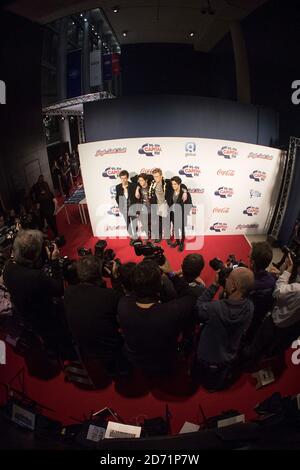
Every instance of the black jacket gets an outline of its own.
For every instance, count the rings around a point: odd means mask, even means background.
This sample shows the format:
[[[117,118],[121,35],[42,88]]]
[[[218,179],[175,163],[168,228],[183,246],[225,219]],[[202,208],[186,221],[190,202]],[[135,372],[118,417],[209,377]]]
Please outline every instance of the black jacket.
[[[193,205],[192,204],[192,199],[190,194],[187,190],[186,186],[183,184],[181,184],[180,189],[179,195],[177,199],[176,204],[178,204],[182,206],[185,204]],[[169,190],[167,202],[170,207],[174,204],[173,198],[174,192],[173,187],[171,192]],[[187,194],[187,198],[185,202],[182,201],[184,191],[182,190],[186,190]]]
[[[63,296],[63,279],[59,270],[57,274],[57,279],[51,278],[45,274],[42,270],[24,266],[10,260],[4,268],[3,276],[4,282],[11,296],[12,303],[17,314],[32,324],[41,334],[48,327],[54,312],[53,298]]]
[[[217,288],[213,283],[203,294],[198,300],[196,305],[199,321],[205,324],[201,332],[197,352],[197,359],[213,364],[230,364],[236,359],[241,343],[243,337],[250,325],[253,315],[254,306],[249,299],[237,300],[226,299],[217,301],[211,301],[217,292]]]
[[[117,307],[120,296],[114,289],[106,288],[90,284],[80,284],[66,289],[64,298],[65,310],[68,324],[71,332],[82,354],[86,357],[96,357],[104,360],[113,359],[115,352],[122,346],[122,338],[118,331],[117,314]]]
[[[127,206],[129,206],[136,203],[137,201],[135,195],[136,188],[136,184],[132,183],[133,182],[128,182],[128,195]],[[124,189],[121,183],[116,186],[116,201],[122,213],[126,209],[122,207],[120,207],[120,197],[124,195]]]

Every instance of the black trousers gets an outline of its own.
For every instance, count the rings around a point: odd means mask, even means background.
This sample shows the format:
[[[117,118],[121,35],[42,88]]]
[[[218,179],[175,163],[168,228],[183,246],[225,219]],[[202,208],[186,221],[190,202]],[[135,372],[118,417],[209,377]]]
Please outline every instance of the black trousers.
[[[174,229],[172,229],[174,237],[176,240],[184,242],[185,238],[185,228],[187,224],[187,217],[182,210],[181,222],[178,227],[178,221],[175,226],[175,215],[174,211],[171,211],[170,216],[170,220]]]
[[[55,239],[58,235],[58,231],[57,227],[56,216],[52,214],[48,213],[44,213],[42,212],[40,213],[41,229],[44,227],[44,221],[46,220],[47,223],[49,227],[53,233]]]

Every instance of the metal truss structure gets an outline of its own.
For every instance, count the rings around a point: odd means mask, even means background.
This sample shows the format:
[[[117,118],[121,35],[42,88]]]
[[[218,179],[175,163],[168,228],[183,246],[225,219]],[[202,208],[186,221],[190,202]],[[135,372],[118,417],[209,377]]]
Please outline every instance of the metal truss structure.
[[[300,138],[290,137],[289,148],[284,173],[281,190],[280,197],[278,204],[276,215],[270,235],[275,240],[277,240],[282,225],[286,210],[289,198],[291,187],[293,180],[296,158],[297,148],[300,147]]]
[[[77,109],[71,108],[89,102],[110,99],[114,99],[115,97],[114,95],[105,91],[101,92],[93,93],[72,98],[62,101],[46,107],[42,109],[43,115],[53,116],[57,115],[66,117],[72,115],[72,116],[79,115],[79,116],[83,114],[82,109]]]

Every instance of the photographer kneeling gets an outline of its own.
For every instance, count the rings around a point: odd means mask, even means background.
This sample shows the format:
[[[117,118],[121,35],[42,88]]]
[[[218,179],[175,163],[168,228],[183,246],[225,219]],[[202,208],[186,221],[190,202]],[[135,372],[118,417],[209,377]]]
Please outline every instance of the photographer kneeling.
[[[249,269],[242,267],[237,267],[231,271],[226,280],[225,287],[225,298],[221,300],[212,301],[219,288],[219,273],[216,274],[216,280],[198,299],[196,306],[198,318],[204,325],[201,330],[199,342],[197,350],[197,360],[192,374],[207,388],[212,391],[222,389],[226,387],[232,378],[243,336],[249,327],[252,319],[254,308],[252,302],[248,298],[248,294],[253,286],[254,278],[253,274]]]
[[[69,327],[83,358],[86,359],[100,359],[108,372],[113,374],[121,372],[121,367],[127,367],[121,353],[123,342],[122,338],[118,331],[117,314],[117,306],[121,295],[115,290],[110,288],[106,288],[102,278],[102,262],[96,257],[92,255],[88,255],[79,259],[76,264],[79,283],[66,289],[64,299],[66,315]]]
[[[37,230],[20,230],[17,235],[14,241],[12,251],[12,257],[6,264],[4,268],[3,275],[4,283],[10,294],[14,309],[15,314],[33,328],[36,333],[40,335],[48,347],[57,346],[58,340],[62,339],[62,319],[55,308],[54,299],[62,296],[64,291],[62,273],[58,262],[59,252],[54,244],[52,252],[45,246],[45,250],[50,261],[52,277],[47,276],[42,270],[43,266],[42,254],[43,246],[43,236],[41,232]]]

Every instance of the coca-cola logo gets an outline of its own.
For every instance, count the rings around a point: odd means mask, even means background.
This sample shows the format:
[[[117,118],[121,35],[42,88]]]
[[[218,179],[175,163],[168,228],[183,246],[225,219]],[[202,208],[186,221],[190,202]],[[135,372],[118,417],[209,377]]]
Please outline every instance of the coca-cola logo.
[[[223,223],[217,222],[218,223],[214,223],[210,228],[211,231],[219,232],[223,232],[227,230],[228,226],[228,224],[227,223]]]
[[[246,208],[243,212],[243,214],[250,216],[258,215],[259,213],[259,208],[257,207],[250,206]]]
[[[232,197],[233,193],[234,193],[233,188],[224,187],[220,187],[214,194],[224,199],[227,198]]]
[[[224,207],[220,208],[216,207],[213,209],[213,213],[229,213],[230,209],[229,207]]]
[[[235,170],[226,170],[220,169],[217,171],[217,175],[220,176],[235,176]]]
[[[254,170],[249,176],[250,179],[252,179],[257,182],[265,181],[265,180],[267,176],[266,172],[258,170]]]

